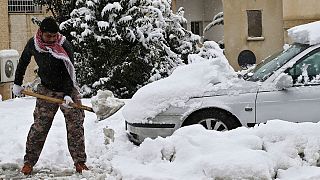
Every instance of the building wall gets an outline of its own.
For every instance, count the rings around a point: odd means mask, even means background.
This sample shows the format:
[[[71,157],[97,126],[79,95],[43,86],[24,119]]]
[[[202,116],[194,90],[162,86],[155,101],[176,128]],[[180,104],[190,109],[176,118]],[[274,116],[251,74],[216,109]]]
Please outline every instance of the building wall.
[[[13,83],[0,83],[0,95],[2,96],[2,100],[12,99],[10,98],[12,98],[11,93],[13,91],[11,91]]]
[[[21,56],[21,54],[27,42],[35,33],[38,28],[38,26],[32,23],[31,19],[32,17],[36,17],[39,19],[43,19],[44,15],[45,14],[10,14],[9,16],[10,28],[10,48],[18,51]],[[31,62],[28,67],[24,78],[24,83],[33,81],[35,77],[35,75],[34,71],[36,67],[36,64],[33,58],[32,58]]]
[[[203,30],[206,26],[206,25],[210,23],[215,15],[223,10],[222,4],[222,0],[196,0],[198,1],[192,0],[175,0],[172,2],[173,6],[173,10],[176,11],[181,7],[184,7],[185,13],[184,17],[188,20],[187,27],[188,30],[191,30],[191,22],[194,21],[201,21],[203,25],[202,28]],[[203,38],[205,39],[217,41],[217,42],[223,39],[223,26],[215,26],[210,29],[210,30],[203,34]]]
[[[320,15],[319,7],[320,3],[320,1],[318,0],[283,0],[283,8],[284,20],[305,20],[309,19],[310,20],[315,19],[319,19]]]
[[[0,50],[3,49],[8,49],[9,47],[9,35],[8,18],[8,0],[0,0]]]
[[[9,35],[8,16],[8,0],[0,0],[0,50],[7,49],[9,48]],[[11,98],[11,93],[10,88],[12,85],[12,83],[0,83],[0,95],[2,96],[2,100],[5,100]]]
[[[22,14],[12,13],[8,13],[8,0],[0,0],[0,50],[5,49],[14,49],[18,51],[21,56],[21,54],[25,45],[29,39],[33,36],[36,31],[38,27],[32,23],[31,18],[34,17],[39,17],[37,18],[42,19],[46,16],[50,15],[41,13],[37,14],[28,14],[20,13]],[[10,99],[12,96],[11,89],[14,82],[10,82],[6,83],[0,83],[0,93],[3,100]],[[36,66],[36,62],[32,59],[26,71],[24,79],[24,83],[31,82],[34,80],[35,76],[34,70]]]
[[[282,49],[284,43],[283,32],[283,8],[281,0],[223,0],[224,14],[224,31],[225,53],[227,58],[232,66],[237,70],[241,69],[238,64],[238,57],[241,51],[246,50],[251,50],[255,55],[258,63],[266,57],[278,50]],[[248,40],[248,33],[247,10],[262,10],[262,37],[265,39],[255,40]]]
[[[191,21],[203,21],[204,12],[203,11],[203,6],[204,0],[196,0],[198,1],[190,0],[177,0],[176,3],[176,7],[177,9],[175,11],[179,9],[180,7],[184,7],[185,13],[184,12],[184,16],[188,21],[187,27],[190,31],[191,27]]]

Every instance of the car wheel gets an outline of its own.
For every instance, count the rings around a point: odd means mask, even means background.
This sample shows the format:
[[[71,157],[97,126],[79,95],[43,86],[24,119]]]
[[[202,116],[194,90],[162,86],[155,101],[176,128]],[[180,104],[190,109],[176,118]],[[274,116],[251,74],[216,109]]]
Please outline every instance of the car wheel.
[[[230,113],[222,110],[216,109],[204,109],[206,110],[201,110],[191,114],[184,122],[181,126],[186,126],[196,124],[200,124],[209,130],[225,131],[229,130],[234,129],[241,126],[241,124],[236,117],[235,117]]]

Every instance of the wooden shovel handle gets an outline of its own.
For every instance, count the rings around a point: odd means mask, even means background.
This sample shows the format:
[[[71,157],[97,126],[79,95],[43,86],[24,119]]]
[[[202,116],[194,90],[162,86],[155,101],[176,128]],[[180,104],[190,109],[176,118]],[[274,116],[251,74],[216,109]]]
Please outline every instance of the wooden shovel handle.
[[[37,97],[37,98],[45,100],[49,102],[57,104],[61,104],[65,103],[65,101],[61,99],[50,97],[36,93],[30,91],[22,90],[22,92],[20,93],[30,96]],[[81,105],[83,104],[70,103],[69,105],[74,108],[85,110],[92,112],[94,112],[92,108],[87,106]]]

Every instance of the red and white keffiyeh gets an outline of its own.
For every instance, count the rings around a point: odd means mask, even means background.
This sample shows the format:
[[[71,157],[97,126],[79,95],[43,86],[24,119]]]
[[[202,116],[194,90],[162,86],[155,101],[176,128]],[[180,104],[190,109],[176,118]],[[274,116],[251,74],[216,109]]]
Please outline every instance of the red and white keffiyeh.
[[[58,34],[56,39],[54,43],[47,43],[43,42],[42,37],[42,32],[39,28],[34,38],[35,47],[37,51],[41,53],[48,52],[53,56],[58,59],[64,60],[63,61],[72,81],[73,81],[74,87],[78,87],[76,82],[75,69],[67,53],[62,46],[62,45],[66,39],[65,36],[64,36],[59,33]]]

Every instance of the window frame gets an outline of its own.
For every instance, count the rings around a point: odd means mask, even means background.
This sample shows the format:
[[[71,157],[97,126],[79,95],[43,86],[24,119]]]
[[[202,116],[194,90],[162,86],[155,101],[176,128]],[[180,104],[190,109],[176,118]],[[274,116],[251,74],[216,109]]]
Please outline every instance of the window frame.
[[[264,40],[263,33],[263,17],[262,10],[260,9],[253,9],[251,10],[246,10],[247,14],[247,23],[248,27],[247,32],[248,37],[247,40],[252,40],[252,41],[256,40],[257,41]]]
[[[291,73],[290,75],[290,70],[291,70],[297,67],[297,65],[301,63],[307,59],[315,54],[319,54],[320,56],[320,47],[314,49],[305,55],[295,62],[293,66],[285,70],[285,74],[286,73],[292,77],[293,81],[293,85],[294,87],[306,85],[320,85],[320,80],[317,82],[312,82],[312,78],[310,80],[310,77],[308,73],[309,78],[309,82],[299,83],[296,82],[299,76],[301,76],[303,73],[303,72],[298,76],[296,75],[294,75],[298,77],[293,77]],[[319,74],[317,74],[313,77],[316,77],[318,75],[320,75],[320,65],[319,67]],[[320,64],[320,57],[319,59],[319,66]],[[312,77],[314,76],[310,76]]]

